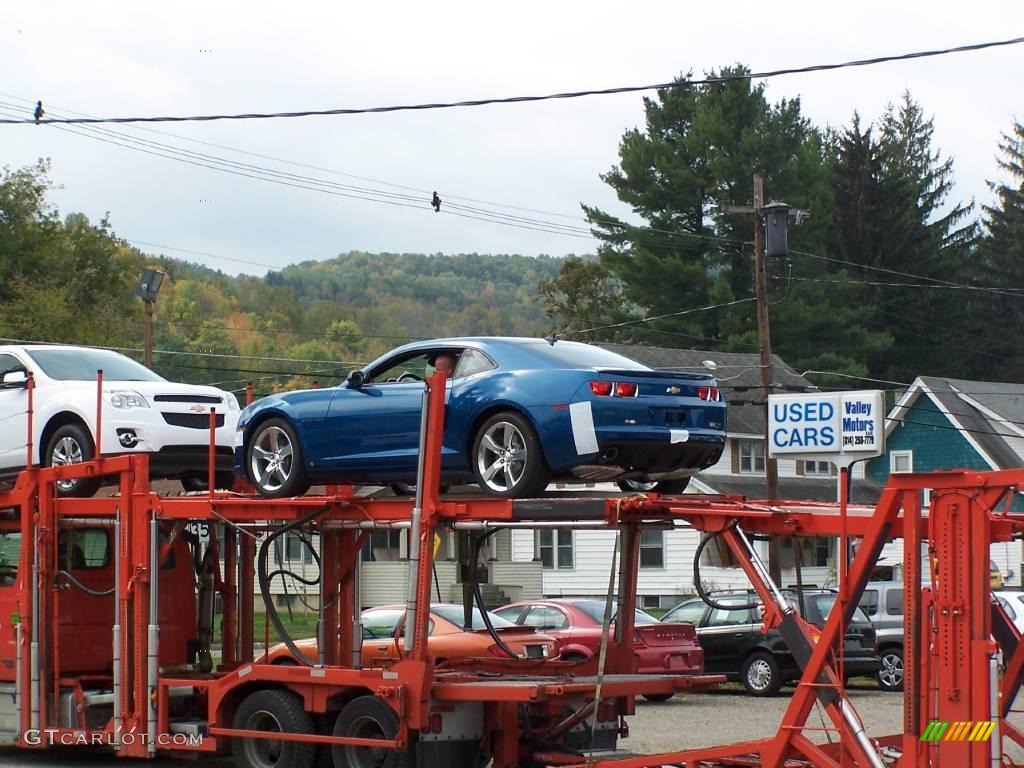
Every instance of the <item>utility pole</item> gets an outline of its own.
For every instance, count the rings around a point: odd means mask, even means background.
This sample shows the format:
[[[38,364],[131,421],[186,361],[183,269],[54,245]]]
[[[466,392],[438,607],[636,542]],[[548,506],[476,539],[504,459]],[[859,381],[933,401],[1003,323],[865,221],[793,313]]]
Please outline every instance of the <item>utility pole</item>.
[[[778,482],[776,461],[769,456],[769,446],[767,402],[772,383],[772,359],[767,294],[767,281],[765,265],[765,237],[762,219],[764,204],[763,178],[758,173],[753,176],[754,193],[753,202],[755,222],[754,229],[754,282],[759,341],[761,382],[765,401],[765,430],[764,439],[766,492],[769,502],[778,499]],[[770,537],[768,562],[770,578],[777,584],[781,584],[781,543],[777,537]]]
[[[152,369],[152,330],[155,302],[151,300],[144,300],[144,363],[146,367]]]

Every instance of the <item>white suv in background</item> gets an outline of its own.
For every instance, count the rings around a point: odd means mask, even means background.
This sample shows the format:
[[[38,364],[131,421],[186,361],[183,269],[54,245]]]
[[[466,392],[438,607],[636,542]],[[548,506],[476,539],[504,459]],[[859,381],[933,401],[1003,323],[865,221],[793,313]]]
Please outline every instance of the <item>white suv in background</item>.
[[[150,453],[150,477],[179,478],[186,490],[205,490],[208,471],[210,409],[216,408],[216,482],[220,487],[229,487],[233,479],[233,441],[240,408],[234,395],[214,387],[171,383],[129,358],[112,351],[86,347],[38,345],[0,346],[0,476],[10,477],[25,467],[27,456],[28,410],[27,376],[30,371],[35,380],[32,463],[43,466],[66,464],[95,458],[97,406],[97,370],[103,371],[101,452],[105,456],[130,453]],[[91,496],[103,482],[100,478],[80,478],[58,483],[58,493],[67,496]]]

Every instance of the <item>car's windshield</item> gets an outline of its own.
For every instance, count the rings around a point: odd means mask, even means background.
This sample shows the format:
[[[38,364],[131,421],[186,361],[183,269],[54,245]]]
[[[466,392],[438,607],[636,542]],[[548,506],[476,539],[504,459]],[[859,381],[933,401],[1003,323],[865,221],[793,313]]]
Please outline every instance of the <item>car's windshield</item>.
[[[586,614],[599,623],[603,623],[605,611],[605,602],[600,600],[581,600],[574,603],[577,607],[586,613]],[[635,614],[634,623],[638,625],[659,623],[657,619],[641,610],[636,609]]]
[[[72,381],[87,381],[96,379],[98,370],[103,370],[104,381],[164,381],[164,379],[136,361],[114,352],[106,350],[81,348],[82,349],[39,349],[27,351],[29,355],[48,377],[55,380]]]
[[[464,626],[464,610],[462,606],[452,605],[432,605],[431,611],[460,628]],[[496,628],[517,626],[514,623],[492,612],[488,613],[492,626]],[[482,615],[478,608],[474,607],[472,617],[472,630],[478,630],[487,629]]]

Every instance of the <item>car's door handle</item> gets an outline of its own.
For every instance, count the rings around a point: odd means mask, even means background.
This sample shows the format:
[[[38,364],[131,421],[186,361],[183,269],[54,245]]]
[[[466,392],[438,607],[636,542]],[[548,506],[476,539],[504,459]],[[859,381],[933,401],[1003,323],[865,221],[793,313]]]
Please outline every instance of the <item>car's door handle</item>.
[[[387,645],[382,645],[384,646],[377,646],[377,650],[380,651],[385,652],[389,649]]]

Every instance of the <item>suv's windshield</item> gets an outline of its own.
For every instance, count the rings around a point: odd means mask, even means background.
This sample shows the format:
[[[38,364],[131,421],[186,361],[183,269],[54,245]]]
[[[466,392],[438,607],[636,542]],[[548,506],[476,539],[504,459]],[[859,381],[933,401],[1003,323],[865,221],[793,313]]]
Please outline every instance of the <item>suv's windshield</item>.
[[[141,364],[122,355],[108,350],[82,348],[78,349],[43,349],[27,350],[28,354],[47,376],[54,380],[87,381],[96,379],[98,370],[103,370],[104,381],[163,381],[165,380]]]
[[[431,611],[460,628],[464,626],[464,610],[462,606],[446,605],[432,605]],[[516,626],[514,623],[492,612],[488,612],[491,624],[496,628]],[[482,615],[478,608],[474,607],[472,617],[472,630],[478,630],[487,629]]]
[[[575,605],[596,621],[603,624],[604,619],[605,607],[604,601],[596,600],[581,600],[575,602]],[[637,625],[646,624],[654,624],[659,623],[657,619],[641,610],[637,609],[635,613],[634,623]]]

